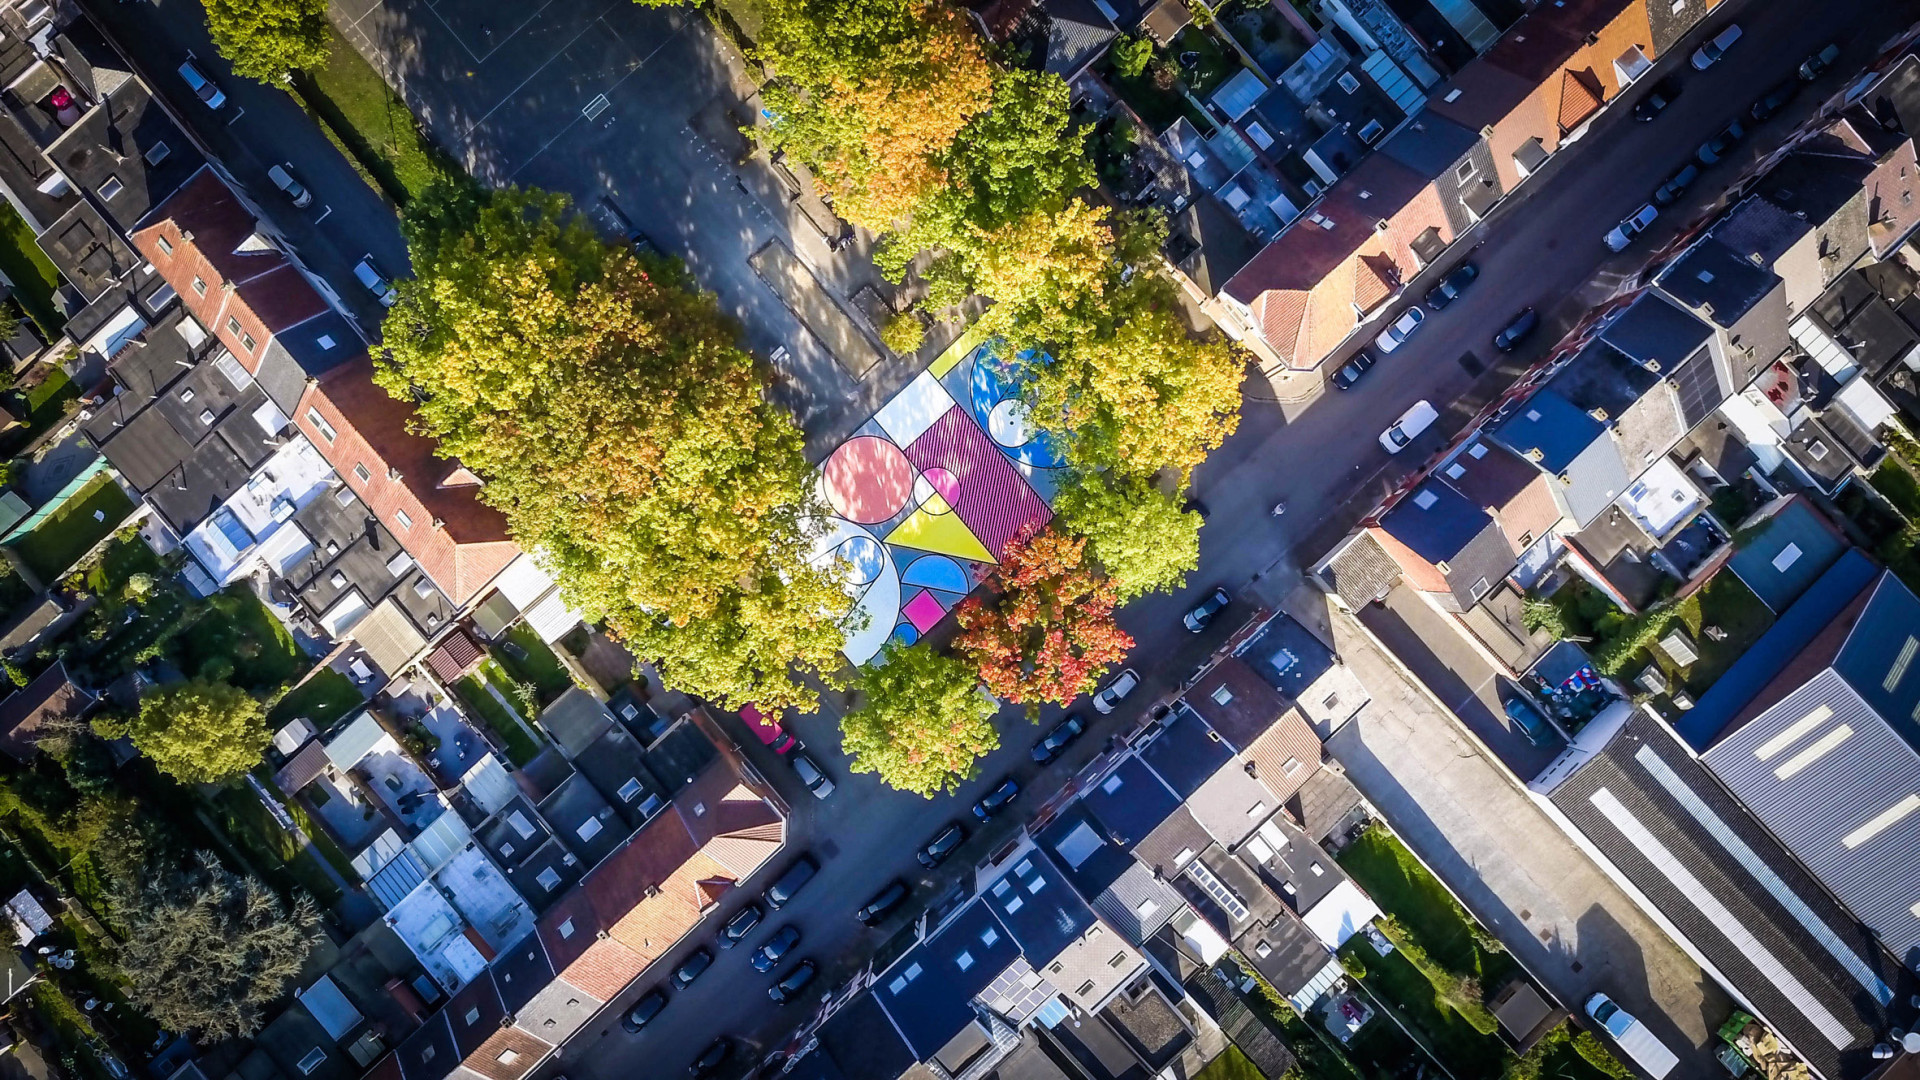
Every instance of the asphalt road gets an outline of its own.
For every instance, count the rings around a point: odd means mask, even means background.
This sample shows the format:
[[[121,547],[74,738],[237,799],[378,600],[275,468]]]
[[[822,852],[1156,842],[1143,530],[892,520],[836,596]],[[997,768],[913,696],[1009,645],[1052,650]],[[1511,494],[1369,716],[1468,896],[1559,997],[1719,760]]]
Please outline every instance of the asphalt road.
[[[1610,256],[1599,240],[1712,133],[1829,39],[1845,49],[1837,73],[1855,71],[1916,14],[1914,5],[1842,0],[1818,6],[1733,0],[1658,65],[1655,76],[1680,68],[1686,89],[1672,107],[1651,124],[1631,120],[1632,92],[1465,239],[1483,273],[1471,290],[1426,325],[1354,390],[1284,407],[1266,399],[1267,381],[1251,378],[1240,430],[1196,472],[1195,491],[1211,512],[1202,534],[1202,566],[1179,595],[1144,598],[1123,611],[1120,622],[1137,639],[1134,662],[1146,681],[1115,718],[1100,718],[1064,759],[1036,777],[1026,750],[1060,713],[1049,708],[1037,728],[1012,709],[1001,716],[1005,744],[955,796],[928,800],[886,791],[873,777],[849,775],[838,751],[837,716],[830,708],[791,725],[841,785],[832,798],[817,804],[756,743],[747,749],[796,805],[794,844],[822,856],[823,873],[796,902],[674,1000],[652,1030],[635,1037],[621,1031],[612,1014],[577,1041],[555,1068],[579,1079],[677,1073],[716,1036],[746,1039],[753,1060],[800,1021],[802,1005],[777,1010],[761,996],[769,981],[746,966],[745,952],[787,921],[802,929],[801,956],[818,959],[829,986],[906,919],[905,911],[876,932],[855,924],[851,911],[896,875],[917,883],[918,905],[941,896],[956,870],[983,856],[1054,784],[1097,752],[1104,740],[1193,672],[1252,604],[1243,602],[1205,636],[1186,634],[1179,615],[1217,582],[1250,599],[1278,600],[1297,584],[1301,558],[1316,558],[1378,494],[1418,464],[1547,347],[1593,302],[1614,294],[1653,251],[1849,78],[1834,73],[1757,131],[1730,161],[1706,172],[1691,194],[1624,255]],[[937,882],[914,864],[911,850],[1009,773],[1029,790],[996,828],[969,841]],[[1409,405],[1423,397],[1441,406],[1441,424],[1396,458],[1382,452],[1375,436]],[[1488,339],[1512,314],[1531,305],[1545,315],[1545,326],[1523,352],[1497,367]],[[1703,74],[1684,69],[1691,46],[1736,18],[1747,34],[1722,62]],[[1408,286],[1406,296],[1422,296],[1432,278],[1468,255],[1458,250]],[[1267,510],[1283,498],[1289,513],[1275,520]],[[1483,369],[1472,373],[1459,359],[1470,352]],[[623,1004],[650,988],[650,979],[635,986]],[[1391,305],[1374,328],[1405,307]],[[1673,1025],[1697,1029],[1697,1016]]]
[[[369,338],[377,335],[382,309],[351,275],[352,266],[368,254],[389,277],[404,276],[409,264],[396,213],[361,177],[285,90],[234,75],[208,38],[200,0],[87,0],[85,12],[130,59],[146,82],[241,184],[279,228],[301,261],[333,286]],[[229,99],[220,110],[210,110],[189,91],[176,69],[191,55]],[[315,196],[306,209],[295,209],[267,179],[266,170],[283,163]]]

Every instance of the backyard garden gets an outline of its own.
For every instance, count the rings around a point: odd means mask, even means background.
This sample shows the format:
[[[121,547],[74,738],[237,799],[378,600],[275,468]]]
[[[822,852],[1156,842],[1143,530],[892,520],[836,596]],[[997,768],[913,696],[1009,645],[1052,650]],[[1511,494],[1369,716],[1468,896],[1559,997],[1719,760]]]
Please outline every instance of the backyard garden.
[[[1311,48],[1311,42],[1272,0],[1229,0],[1216,9],[1218,25],[1232,36],[1270,78],[1276,79]]]
[[[39,246],[32,229],[11,204],[0,205],[0,272],[13,284],[13,296],[30,317],[38,324],[46,338],[50,340],[65,323],[53,296],[61,283],[60,274]]]
[[[43,582],[51,582],[118,527],[134,509],[134,503],[119,486],[110,470],[97,474],[49,515],[26,532],[13,537],[8,543],[29,570]]]
[[[1864,533],[1871,551],[1910,588],[1920,592],[1920,445],[1900,432],[1889,428],[1887,435],[1888,455],[1868,477],[1869,493],[1857,481],[1848,483],[1835,497],[1836,506]]]
[[[541,741],[531,728],[531,722],[543,702],[537,683],[516,681],[494,658],[482,659],[476,670],[460,678],[451,688],[468,715],[481,717],[499,739],[509,759],[516,767],[523,766],[541,751]],[[502,703],[501,698],[513,704],[512,709]],[[499,698],[489,692],[489,688],[498,692]]]
[[[1124,38],[1105,54],[1096,69],[1103,80],[1121,97],[1156,135],[1165,131],[1184,115],[1203,137],[1212,135],[1217,127],[1186,93],[1192,79],[1212,86],[1225,79],[1230,61],[1221,46],[1204,31],[1190,26],[1177,38],[1173,49],[1160,49],[1147,37]],[[1204,48],[1196,47],[1190,34],[1206,39]],[[1190,67],[1179,62],[1184,55],[1194,60]]]

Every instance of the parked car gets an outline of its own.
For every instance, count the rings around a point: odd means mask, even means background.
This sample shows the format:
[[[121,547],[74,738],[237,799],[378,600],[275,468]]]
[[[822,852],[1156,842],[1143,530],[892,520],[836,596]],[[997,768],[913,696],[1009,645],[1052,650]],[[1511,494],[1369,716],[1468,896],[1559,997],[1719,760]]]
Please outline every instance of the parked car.
[[[1191,633],[1201,633],[1211,623],[1218,613],[1231,603],[1231,595],[1225,588],[1217,586],[1200,604],[1186,614],[1183,619],[1183,624]]]
[[[903,903],[910,893],[910,888],[904,881],[896,879],[884,887],[855,913],[856,920],[871,927],[881,921]]]
[[[916,859],[924,868],[933,869],[944,863],[965,840],[967,832],[958,821],[950,823],[916,852]]]
[[[191,58],[181,64],[177,70],[195,96],[211,109],[219,109],[225,104],[226,98],[222,90],[204,73]]]
[[[683,990],[700,977],[713,964],[714,956],[709,949],[702,947],[695,950],[673,973],[672,980],[676,987]]]
[[[1698,164],[1690,161],[1671,174],[1654,192],[1652,198],[1653,204],[1663,208],[1669,206],[1679,199],[1700,175],[1701,170]]]
[[[1742,37],[1742,29],[1736,24],[1730,24],[1712,39],[1698,48],[1691,57],[1691,64],[1694,69],[1704,71],[1720,60],[1728,49]]]
[[[640,998],[622,1018],[621,1022],[624,1029],[630,1033],[638,1033],[664,1009],[668,1001],[665,991],[656,987]]]
[[[1435,311],[1441,310],[1458,297],[1478,277],[1478,269],[1473,263],[1467,262],[1460,265],[1446,275],[1426,294],[1425,301],[1430,308]]]
[[[1504,713],[1525,736],[1531,744],[1537,747],[1545,747],[1553,745],[1560,740],[1559,735],[1543,715],[1527,700],[1518,696],[1507,699],[1503,704]]]
[[[1677,1057],[1642,1024],[1603,993],[1596,993],[1585,1003],[1588,1014],[1607,1031],[1625,1054],[1655,1080],[1662,1080],[1678,1063]]]
[[[1350,360],[1336,371],[1331,380],[1334,387],[1339,390],[1350,390],[1368,370],[1378,362],[1372,353],[1362,350],[1355,353]]]
[[[723,1063],[731,1056],[732,1048],[731,1041],[724,1036],[714,1042],[691,1063],[688,1071],[697,1080],[714,1074]]]
[[[795,753],[789,759],[791,766],[807,788],[817,799],[825,799],[834,791],[834,784],[830,779],[810,757],[803,753]]]
[[[978,820],[984,823],[990,820],[1014,801],[1020,790],[1016,782],[1010,776],[985,794],[972,806],[971,811]]]
[[[1635,237],[1648,228],[1658,215],[1658,208],[1649,203],[1642,206],[1612,230],[1603,238],[1603,242],[1608,249],[1616,253],[1624,251],[1632,242]]]
[[[1641,122],[1650,122],[1673,103],[1681,93],[1681,84],[1675,76],[1668,76],[1655,84],[1646,96],[1637,103],[1633,111],[1634,118]]]
[[[1755,122],[1763,122],[1779,112],[1798,95],[1802,84],[1798,79],[1787,79],[1772,87],[1750,107],[1749,114]]]
[[[1378,334],[1374,342],[1376,347],[1383,353],[1391,353],[1409,337],[1425,319],[1425,312],[1419,305],[1409,308],[1397,319]]]
[[[398,296],[391,283],[377,268],[369,255],[364,257],[353,267],[353,275],[381,305],[391,307]]]
[[[1495,348],[1502,352],[1510,352],[1529,336],[1538,327],[1539,319],[1533,308],[1528,307],[1516,315],[1507,325],[1494,335],[1492,342]]]
[[[1808,58],[1800,66],[1797,73],[1799,78],[1809,82],[1814,81],[1830,69],[1839,56],[1840,46],[1836,43],[1830,43]]]
[[[749,963],[757,971],[763,973],[771,971],[800,941],[800,931],[793,924],[782,928],[752,953]]]
[[[794,1000],[814,979],[817,973],[817,968],[813,960],[805,960],[774,984],[768,991],[769,998],[777,1005],[784,1005]]]
[[[1118,704],[1134,691],[1139,684],[1139,677],[1133,669],[1129,668],[1123,670],[1115,676],[1100,690],[1092,697],[1095,710],[1103,714],[1110,714],[1117,708]]]
[[[1437,411],[1426,399],[1415,403],[1391,426],[1379,436],[1379,442],[1388,453],[1397,454],[1428,428],[1438,417]]]
[[[1080,713],[1069,714],[1032,748],[1031,755],[1036,763],[1044,766],[1058,758],[1063,751],[1085,731],[1086,723]]]
[[[731,949],[735,947],[761,923],[765,916],[765,909],[758,904],[749,904],[738,911],[725,923],[719,936],[718,943],[722,949]]]
[[[774,910],[780,910],[792,901],[793,897],[817,874],[819,867],[817,862],[810,854],[802,854],[795,863],[768,887],[764,895],[767,905]]]
[[[1703,144],[1696,152],[1695,158],[1703,165],[1712,165],[1724,159],[1727,154],[1743,140],[1746,134],[1746,129],[1740,121],[1736,120],[1731,122]]]
[[[286,166],[277,164],[269,167],[267,176],[277,189],[289,198],[295,208],[304,208],[312,203],[312,193],[296,180]]]
[[[799,743],[783,726],[778,719],[765,715],[752,703],[741,707],[739,714],[760,741],[778,754],[785,754],[797,748]]]

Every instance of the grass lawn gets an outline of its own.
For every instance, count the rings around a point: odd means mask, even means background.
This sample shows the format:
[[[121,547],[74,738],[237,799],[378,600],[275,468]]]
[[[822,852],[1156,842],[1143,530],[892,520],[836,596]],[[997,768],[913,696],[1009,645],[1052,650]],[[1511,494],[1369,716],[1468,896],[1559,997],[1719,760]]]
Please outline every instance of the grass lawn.
[[[211,610],[205,612],[189,631],[177,639],[181,669],[191,675],[228,680],[254,693],[265,693],[291,682],[307,669],[309,662],[284,626],[270,614],[245,583],[232,586],[207,600]]]
[[[1204,99],[1241,68],[1238,56],[1232,54],[1207,30],[1190,25],[1177,34],[1168,52],[1175,59],[1183,79],[1195,96]],[[1191,52],[1197,61],[1190,65],[1183,60]]]
[[[327,62],[321,68],[296,73],[292,82],[297,97],[349,157],[358,164],[378,188],[402,208],[441,182],[465,185],[469,182],[461,168],[427,139],[407,105],[351,45],[329,26],[331,48]]]
[[[319,731],[325,731],[330,725],[361,705],[364,700],[349,678],[330,668],[323,668],[287,693],[269,714],[268,725],[276,730],[296,717],[305,717]]]
[[[343,893],[294,836],[283,829],[250,789],[242,784],[223,788],[210,802],[209,810],[228,836],[263,873],[278,879],[275,885],[297,885],[323,904],[330,905],[341,898]]]
[[[480,716],[502,741],[509,759],[515,766],[523,766],[540,752],[540,747],[525,725],[514,717],[489,694],[478,677],[470,674],[461,678],[452,688],[469,714]]]
[[[1150,70],[1132,78],[1120,75],[1113,67],[1110,56],[1100,62],[1099,74],[1139,116],[1155,134],[1163,133],[1184,114],[1203,136],[1215,131],[1215,125],[1195,109],[1177,90],[1161,90],[1155,84]]]
[[[119,487],[110,472],[101,472],[58,509],[27,533],[14,539],[11,544],[28,566],[44,583],[50,583],[120,524],[135,506]]]
[[[31,229],[12,205],[0,206],[0,271],[14,284],[14,293],[23,308],[50,340],[66,321],[53,301],[53,294],[62,282],[59,273],[38,245]]]
[[[1195,1076],[1194,1080],[1269,1080],[1235,1047],[1229,1044],[1225,1051],[1208,1064]]]
[[[54,365],[45,365],[39,370],[43,373],[39,383],[23,388],[16,387],[8,392],[12,407],[26,418],[24,425],[9,432],[0,441],[0,455],[11,456],[26,448],[33,440],[62,421],[67,414],[68,406],[81,392],[64,370]]]
[[[1665,626],[1683,625],[1700,658],[1684,669],[1672,663],[1663,652],[1651,648],[1639,650],[1626,664],[1623,673],[1630,676],[1642,670],[1648,662],[1658,663],[1673,681],[1684,686],[1697,698],[1774,623],[1773,615],[1763,602],[1733,573],[1724,571],[1715,575],[1699,590],[1676,605],[1669,614]],[[1724,640],[1714,640],[1702,631],[1708,625],[1720,627],[1726,634]],[[1665,695],[1656,699],[1656,706],[1667,712]]]
[[[531,627],[522,622],[514,626],[507,634],[507,643],[490,654],[513,679],[533,684],[543,706],[574,686],[572,675],[550,648]],[[516,647],[525,652],[526,660],[516,659],[508,645]]]
[[[1395,836],[1375,824],[1338,856],[1338,862],[1377,903],[1419,941],[1434,962],[1450,971],[1479,980],[1482,987],[1491,990],[1506,980],[1516,969],[1516,963],[1505,951],[1493,952],[1483,948],[1474,935],[1475,922],[1446,889]],[[1373,954],[1370,948],[1362,955],[1370,969],[1373,965]]]
[[[1360,936],[1350,940],[1345,950],[1360,958],[1367,970],[1365,985],[1386,1004],[1394,1008],[1400,1021],[1420,1034],[1458,1080],[1492,1079],[1500,1077],[1511,1055],[1504,1041],[1497,1035],[1481,1034],[1449,1004],[1427,977],[1398,951],[1380,958]],[[1392,1024],[1390,1018],[1380,1017],[1374,1023]]]
[[[165,573],[165,567],[149,546],[139,537],[137,529],[130,529],[103,550],[100,557],[85,571],[84,580],[86,588],[97,596],[118,597],[134,575],[143,573],[157,579]]]
[[[1909,520],[1920,521],[1920,481],[1895,458],[1889,457],[1868,477],[1872,486]]]

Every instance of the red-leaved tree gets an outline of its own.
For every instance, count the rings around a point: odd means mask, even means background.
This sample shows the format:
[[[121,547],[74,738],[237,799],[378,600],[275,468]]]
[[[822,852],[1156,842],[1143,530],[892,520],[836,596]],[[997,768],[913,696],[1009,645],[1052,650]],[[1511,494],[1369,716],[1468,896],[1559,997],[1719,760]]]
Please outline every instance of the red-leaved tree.
[[[962,632],[954,644],[976,667],[988,691],[1005,700],[1026,705],[1031,716],[1045,700],[1063,704],[1094,689],[1101,674],[1124,656],[1134,641],[1113,620],[1117,601],[1112,584],[1082,562],[1086,540],[1051,532],[1027,531],[1008,549],[996,574],[997,595],[992,600],[970,597],[955,612]]]

